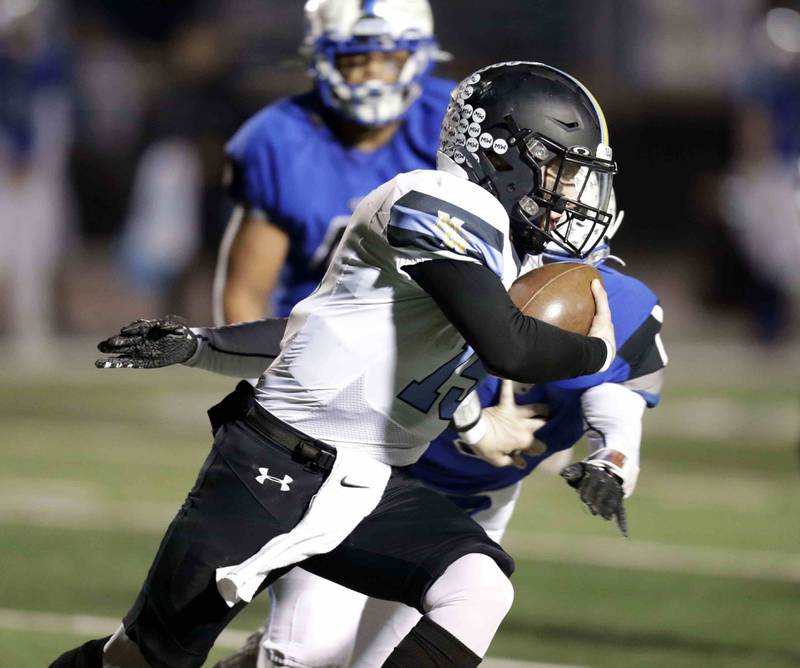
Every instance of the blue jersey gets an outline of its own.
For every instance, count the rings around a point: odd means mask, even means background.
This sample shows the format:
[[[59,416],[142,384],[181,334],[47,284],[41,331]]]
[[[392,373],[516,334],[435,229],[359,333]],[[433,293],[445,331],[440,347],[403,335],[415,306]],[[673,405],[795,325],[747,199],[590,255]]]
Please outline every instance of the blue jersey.
[[[800,84],[800,76],[794,68],[787,72],[771,69],[757,71],[749,82],[745,95],[746,100],[757,105],[768,115],[771,126],[772,148],[781,159],[794,163],[800,156]]]
[[[433,77],[425,77],[421,95],[409,109],[399,129],[387,144],[369,153],[343,145],[321,118],[318,95],[311,93],[283,100],[265,108],[245,123],[227,145],[227,154],[233,166],[232,194],[241,204],[262,211],[270,222],[286,232],[289,237],[289,251],[273,304],[273,314],[286,316],[294,305],[312,292],[323,277],[329,260],[357,203],[368,193],[401,172],[434,168],[441,125],[454,83]]]
[[[539,456],[524,455],[528,465],[524,470],[513,467],[496,467],[475,456],[462,453],[453,446],[459,435],[450,428],[433,441],[423,456],[412,468],[415,475],[427,484],[448,494],[469,495],[503,488],[513,484],[531,473],[542,460],[556,452],[570,448],[581,438],[586,429],[582,419],[580,398],[585,389],[607,382],[622,383],[641,394],[649,406],[655,406],[659,400],[658,385],[637,381],[660,371],[666,363],[658,335],[661,325],[657,296],[641,282],[609,267],[599,266],[608,295],[618,348],[617,356],[607,371],[572,379],[535,385],[526,395],[516,397],[520,404],[548,403],[550,412],[547,422],[535,435],[547,446],[547,451]],[[498,400],[500,380],[490,377],[477,388],[483,407],[495,405]]]
[[[5,47],[0,39],[0,121],[0,149],[7,148],[13,157],[23,159],[28,158],[35,144],[34,102],[36,95],[46,88],[62,86],[66,83],[65,61],[67,55],[54,45],[38,53],[20,57]]]

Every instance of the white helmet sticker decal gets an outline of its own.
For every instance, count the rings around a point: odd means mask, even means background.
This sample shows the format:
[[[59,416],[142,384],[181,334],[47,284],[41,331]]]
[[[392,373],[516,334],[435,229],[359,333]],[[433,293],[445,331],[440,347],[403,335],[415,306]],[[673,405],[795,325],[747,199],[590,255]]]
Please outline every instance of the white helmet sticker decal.
[[[500,155],[506,153],[508,149],[508,144],[503,138],[499,138],[494,141],[493,148],[494,152]]]

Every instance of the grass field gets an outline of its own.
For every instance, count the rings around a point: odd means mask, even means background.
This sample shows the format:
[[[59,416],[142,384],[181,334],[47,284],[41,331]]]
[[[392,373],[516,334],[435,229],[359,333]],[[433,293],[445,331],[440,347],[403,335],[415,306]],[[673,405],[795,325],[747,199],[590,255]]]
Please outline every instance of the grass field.
[[[517,561],[515,605],[490,651],[493,656],[603,668],[787,668],[800,665],[800,485],[798,463],[798,351],[763,353],[734,343],[705,346],[670,342],[672,364],[662,407],[647,417],[642,476],[629,508],[631,541],[618,538],[613,527],[584,513],[573,492],[554,476],[539,472],[528,483],[506,541]],[[121,616],[133,600],[164,528],[190,486],[210,444],[203,410],[231,387],[232,381],[185,369],[146,372],[93,370],[91,344],[65,346],[58,357],[28,370],[9,355],[1,356],[0,405],[3,463],[0,472],[0,667],[43,667],[61,651],[99,633],[93,626],[66,623],[77,615],[97,616],[100,627]],[[233,625],[244,632],[255,627],[266,612],[266,602],[255,602]]]

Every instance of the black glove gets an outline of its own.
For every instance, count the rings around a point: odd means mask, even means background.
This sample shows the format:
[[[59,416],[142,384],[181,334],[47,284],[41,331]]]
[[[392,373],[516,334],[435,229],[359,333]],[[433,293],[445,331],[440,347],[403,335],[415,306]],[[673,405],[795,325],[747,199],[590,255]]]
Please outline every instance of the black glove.
[[[95,366],[99,368],[159,368],[181,363],[192,357],[198,346],[197,338],[191,330],[174,316],[167,316],[163,319],[147,320],[138,320],[122,328],[119,334],[100,342],[97,347],[100,352],[117,356],[100,358],[95,361]]]
[[[576,489],[581,499],[593,515],[599,515],[606,520],[614,518],[620,531],[624,537],[628,537],[627,519],[623,503],[624,494],[621,479],[602,466],[578,462],[565,467],[560,473],[570,486]]]

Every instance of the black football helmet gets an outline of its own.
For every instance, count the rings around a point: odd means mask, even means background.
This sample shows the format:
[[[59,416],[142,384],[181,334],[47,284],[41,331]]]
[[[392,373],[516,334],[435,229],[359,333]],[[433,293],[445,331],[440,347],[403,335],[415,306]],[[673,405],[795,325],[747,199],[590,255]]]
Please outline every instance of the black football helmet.
[[[614,219],[612,200],[612,181],[617,169],[612,157],[604,115],[598,103],[586,87],[568,74],[550,66],[531,62],[505,62],[483,68],[461,82],[454,91],[442,126],[440,152],[463,169],[470,180],[490,191],[503,205],[510,217],[514,245],[519,253],[538,253],[547,250],[583,259],[604,240]]]

